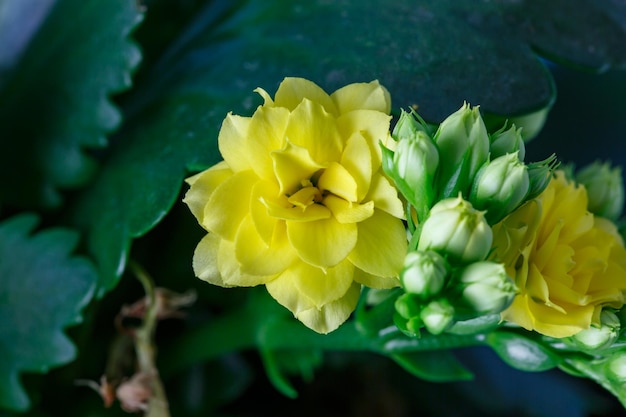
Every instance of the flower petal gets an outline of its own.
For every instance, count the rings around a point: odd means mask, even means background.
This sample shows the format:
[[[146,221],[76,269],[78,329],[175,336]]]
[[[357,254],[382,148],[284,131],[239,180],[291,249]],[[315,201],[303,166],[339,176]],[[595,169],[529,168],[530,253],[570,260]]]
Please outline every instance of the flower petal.
[[[354,266],[348,261],[343,261],[336,266],[324,270],[318,267],[313,266],[304,262],[295,263],[291,269],[285,271],[282,275],[287,276],[289,280],[294,281],[296,290],[305,295],[318,309],[330,302],[343,297],[352,284],[353,280]]]
[[[374,212],[374,203],[370,201],[364,204],[352,203],[336,196],[331,194],[325,197],[323,201],[324,205],[330,210],[337,221],[341,223],[358,223],[372,216]]]
[[[331,97],[336,104],[340,114],[344,114],[356,109],[370,109],[389,114],[391,109],[391,97],[387,89],[380,84],[377,80],[367,83],[356,83],[345,86],[332,93]]]
[[[398,277],[386,277],[376,276],[365,272],[359,269],[360,268],[355,268],[354,281],[365,286],[370,288],[381,289],[387,289],[394,288],[400,286],[400,281]]]
[[[404,212],[404,207],[402,202],[399,198],[397,189],[393,187],[387,178],[379,172],[373,176],[368,195],[365,197],[364,201],[373,201],[376,208],[388,213],[397,218],[402,219],[405,217]]]
[[[323,268],[328,268],[336,265],[343,260],[353,249],[357,241],[357,228],[356,224],[343,224],[332,218],[308,222],[301,222],[287,221],[287,233],[290,241],[302,260],[315,266]]]
[[[350,174],[357,184],[357,201],[362,201],[368,193],[370,186],[373,173],[372,166],[372,157],[370,149],[364,137],[357,131],[348,139],[341,160],[341,164]]]
[[[229,287],[223,281],[219,272],[217,259],[220,240],[219,236],[212,233],[209,233],[201,240],[195,249],[192,264],[195,275],[199,278],[211,284],[223,287]]]
[[[287,141],[284,148],[278,151],[271,152],[271,157],[273,161],[274,172],[280,186],[280,194],[291,194],[295,192],[304,185],[303,182],[309,181],[313,174],[324,167],[312,159],[308,149]]]
[[[297,257],[287,238],[285,222],[276,222],[275,229],[272,237],[271,244],[267,244],[258,233],[252,220],[251,216],[247,216],[242,222],[237,234],[235,241],[235,256],[240,265],[240,268],[243,273],[254,275],[274,275],[282,272],[292,264]]]
[[[268,209],[263,202],[268,199],[272,199],[279,195],[279,191],[278,187],[275,183],[267,181],[259,181],[254,186],[251,192],[250,209],[250,213],[256,230],[268,246],[271,242],[276,225],[277,219],[268,214]]]
[[[241,270],[241,266],[235,256],[235,243],[222,239],[219,244],[218,255],[218,268],[223,282],[226,286],[249,287],[265,284],[275,279],[277,275],[254,275],[246,273]]]
[[[202,225],[208,230],[218,234],[223,238],[233,241],[238,228],[241,222],[250,210],[251,189],[258,180],[258,178],[251,170],[237,172],[219,185],[211,195],[205,207],[204,217]]]
[[[319,179],[317,185],[319,189],[328,191],[348,201],[353,202],[357,202],[357,184],[355,180],[343,166],[336,162],[331,162],[329,166],[324,170]]]
[[[326,111],[321,104],[305,99],[295,108],[291,114],[286,132],[286,136],[292,143],[308,150],[311,158],[321,164],[325,164],[332,161],[339,161],[343,150],[344,141],[337,129],[336,120],[334,116]]]
[[[402,221],[383,211],[375,210],[374,214],[366,220],[357,224],[358,230],[358,240],[348,259],[358,268],[373,275],[385,277],[396,277],[401,271],[408,244],[406,237],[406,232]]]
[[[270,295],[277,301],[292,312],[294,316],[301,312],[312,308],[316,308],[312,300],[303,293],[298,290],[289,269],[283,273],[278,275],[275,279],[267,283],[266,287]]]
[[[289,118],[289,110],[279,107],[268,107],[262,106],[257,109],[252,117],[248,131],[247,147],[246,152],[254,162],[251,166],[259,177],[268,180],[274,180],[274,167],[270,152],[282,149],[285,145],[285,131]]]
[[[183,202],[187,204],[190,210],[201,225],[204,223],[205,208],[208,199],[217,187],[227,179],[234,174],[224,161],[223,161],[208,169],[184,180],[191,186],[185,195]]]
[[[318,103],[324,107],[327,112],[336,115],[338,114],[336,106],[334,102],[326,92],[316,84],[309,80],[293,77],[287,77],[281,83],[275,95],[274,105],[284,107],[292,111],[305,99]]]
[[[223,158],[234,172],[250,169],[252,165],[251,162],[249,149],[247,145],[249,132],[249,128],[251,121],[251,117],[243,117],[229,113],[223,122],[218,137],[218,144],[219,150]]]
[[[345,322],[356,307],[360,294],[361,286],[354,282],[350,288],[343,297],[339,299],[324,305],[321,309],[313,308],[308,309],[296,314],[297,318],[308,327],[319,333],[325,334],[336,330],[341,324]]]
[[[382,160],[382,152],[380,148],[380,141],[385,141],[389,134],[389,126],[391,118],[388,114],[372,110],[355,110],[340,116],[337,120],[337,126],[341,135],[346,138],[350,138],[355,132],[359,132],[365,139],[370,149],[372,160],[372,167],[376,169],[381,166]]]

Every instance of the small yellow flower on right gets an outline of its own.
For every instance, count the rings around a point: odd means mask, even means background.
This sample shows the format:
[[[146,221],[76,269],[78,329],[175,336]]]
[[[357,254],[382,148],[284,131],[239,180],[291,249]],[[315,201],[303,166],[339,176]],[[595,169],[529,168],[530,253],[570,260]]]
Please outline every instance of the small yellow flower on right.
[[[559,338],[571,336],[591,326],[600,324],[600,313],[604,307],[619,309],[625,303],[626,279],[626,249],[615,225],[608,220],[594,215],[588,211],[588,201],[586,188],[568,180],[563,172],[557,171],[547,187],[538,197],[527,202],[493,227],[494,235],[492,258],[505,264],[507,273],[514,279],[519,291],[511,305],[502,314],[503,319],[548,336]]]

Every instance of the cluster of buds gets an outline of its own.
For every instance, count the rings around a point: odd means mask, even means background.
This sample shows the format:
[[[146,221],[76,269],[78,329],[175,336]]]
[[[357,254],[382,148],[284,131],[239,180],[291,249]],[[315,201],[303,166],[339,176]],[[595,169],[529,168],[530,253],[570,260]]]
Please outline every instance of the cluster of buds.
[[[403,112],[390,137],[394,140],[383,149],[383,168],[406,199],[411,242],[400,279],[405,292],[396,302],[396,324],[408,333],[417,334],[424,326],[430,333],[438,334],[450,328],[455,322],[489,314],[497,314],[509,306],[517,292],[515,286],[501,264],[486,261],[491,249],[493,236],[491,227],[525,202],[545,189],[557,164],[554,156],[534,164],[524,164],[525,148],[520,127],[505,125],[497,131],[489,134],[478,108],[464,104],[461,108],[443,121],[436,130],[427,124],[414,112]]]
[[[450,328],[455,322],[474,318],[483,315],[500,313],[511,303],[516,293],[516,287],[506,273],[502,264],[486,261],[492,242],[492,230],[484,216],[484,212],[474,209],[470,203],[460,196],[456,198],[444,199],[433,206],[427,219],[421,226],[417,248],[407,254],[400,278],[405,293],[396,300],[396,312],[395,321],[399,328],[410,334],[418,334],[423,326],[432,334],[439,334]]]

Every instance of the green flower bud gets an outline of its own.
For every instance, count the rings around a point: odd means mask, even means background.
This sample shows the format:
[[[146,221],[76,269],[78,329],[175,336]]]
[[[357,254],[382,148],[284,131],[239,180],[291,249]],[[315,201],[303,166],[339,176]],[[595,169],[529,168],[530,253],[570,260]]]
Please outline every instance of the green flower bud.
[[[517,292],[517,288],[511,278],[507,275],[503,264],[487,261],[473,263],[459,271],[457,286],[460,295],[459,304],[476,314],[469,314],[477,316],[500,313],[510,305]]]
[[[607,218],[615,221],[621,216],[624,209],[624,205],[625,193],[621,170],[619,167],[611,169],[610,164],[596,161],[579,171],[576,175],[576,181],[586,187],[588,196],[588,207],[589,211],[599,216]]]
[[[588,329],[583,330],[566,340],[581,350],[596,352],[611,347],[618,338],[621,328],[621,324],[619,319],[615,313],[609,310],[604,309],[601,313],[601,322],[599,326],[593,326]]]
[[[466,102],[459,110],[448,117],[441,123],[434,137],[435,142],[439,150],[440,164],[441,164],[439,189],[443,190],[440,197],[445,198],[457,195],[460,190],[464,194],[468,189],[474,176],[489,157],[489,138],[478,107],[471,108]]]
[[[399,276],[404,290],[408,293],[416,294],[425,299],[429,298],[440,293],[446,283],[446,279],[448,272],[448,265],[445,259],[440,255],[433,251],[414,251],[407,254],[404,261],[404,268]]]
[[[517,152],[510,154],[506,154],[495,159],[482,167],[476,176],[470,194],[470,202],[478,209],[487,210],[485,217],[490,224],[495,224],[516,208],[525,198],[529,190],[530,185],[528,171],[526,165],[518,160]]]
[[[435,204],[431,210],[430,215],[422,225],[417,249],[421,251],[434,250],[456,262],[467,263],[483,260],[487,255],[492,245],[493,233],[484,216],[484,212],[474,209],[470,203],[459,196],[455,198],[444,199]]]
[[[554,170],[561,164],[557,159],[555,154],[552,154],[551,156],[542,161],[531,163],[527,165],[530,185],[526,200],[533,199],[543,192],[549,183],[553,175]]]
[[[401,317],[405,319],[409,319],[416,316],[419,316],[421,309],[421,305],[422,303],[419,297],[416,294],[406,293],[398,297],[395,302],[394,306],[396,311]]]
[[[414,138],[417,132],[422,132],[428,134],[428,131],[424,125],[423,121],[417,119],[419,116],[414,111],[408,112],[401,110],[401,114],[399,119],[392,133],[392,138],[398,141],[407,138]]]
[[[421,320],[426,328],[431,334],[436,335],[440,334],[449,328],[454,324],[454,320],[455,308],[445,299],[438,299],[430,302],[427,306],[422,309],[420,316]]]
[[[522,128],[517,128],[514,124],[508,129],[505,130],[507,124],[490,136],[491,143],[490,146],[490,155],[492,159],[494,159],[507,154],[518,152],[517,155],[520,161],[524,161],[525,155],[525,144],[521,134]]]
[[[418,219],[424,219],[435,197],[434,179],[439,162],[439,157],[437,149],[431,138],[422,131],[417,131],[414,136],[401,139],[398,143],[394,154],[393,165],[395,172],[394,181],[403,183],[401,190],[406,198],[418,211]]]

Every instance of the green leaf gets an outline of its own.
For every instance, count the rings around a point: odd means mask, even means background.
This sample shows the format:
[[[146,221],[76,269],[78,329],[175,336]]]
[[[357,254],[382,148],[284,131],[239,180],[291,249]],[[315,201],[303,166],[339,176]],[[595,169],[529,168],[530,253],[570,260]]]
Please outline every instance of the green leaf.
[[[472,379],[473,375],[470,371],[466,369],[450,351],[443,350],[441,351],[434,351],[412,352],[392,354],[389,356],[407,371],[412,374],[427,381],[436,382],[446,382]]]
[[[83,185],[89,180],[95,167],[94,159],[87,155],[86,148],[100,148],[107,144],[106,136],[121,123],[121,114],[108,98],[111,94],[127,88],[131,85],[130,73],[140,60],[140,51],[128,38],[129,33],[142,18],[136,2],[125,0],[57,0],[12,71],[8,74],[0,95],[0,201],[22,206],[54,207],[62,203],[59,189]],[[27,25],[30,14],[22,14],[21,25]],[[10,6],[21,0],[8,0]]]
[[[110,156],[90,187],[80,194],[71,210],[69,221],[85,233],[87,249],[99,268],[99,296],[115,287],[125,267],[127,255],[133,239],[146,233],[166,215],[179,196],[183,179],[188,173],[186,166],[201,157],[217,163],[215,144],[215,128],[213,120],[208,116],[212,111],[212,101],[203,95],[181,95],[153,107],[138,120],[134,120],[133,127],[119,133],[124,138],[112,144]]]
[[[71,224],[79,226],[86,233],[89,253],[95,258],[100,269],[100,295],[115,286],[123,269],[132,240],[154,227],[170,209],[178,197],[187,168],[208,166],[218,161],[217,137],[220,124],[228,112],[249,116],[261,100],[252,90],[260,86],[272,94],[284,76],[303,76],[312,79],[329,91],[349,83],[377,78],[390,89],[395,105],[401,107],[417,102],[423,115],[432,120],[442,119],[468,100],[496,113],[515,114],[533,111],[550,105],[555,95],[551,76],[533,52],[523,28],[530,23],[575,25],[581,29],[562,42],[575,42],[583,52],[590,43],[599,44],[607,37],[626,38],[612,23],[589,31],[584,19],[562,22],[562,14],[541,13],[526,4],[445,1],[438,2],[365,0],[361,2],[291,1],[270,0],[265,2],[216,0],[208,2],[178,36],[162,46],[162,54],[152,67],[143,71],[133,90],[121,103],[127,118],[105,160],[106,164],[91,187],[79,195],[70,217]],[[590,15],[611,16],[609,12],[594,12],[597,6],[584,0],[576,0],[566,8],[586,10]],[[599,57],[599,61],[624,62],[612,48]],[[148,11],[146,24],[158,31]],[[504,17],[511,26],[502,26]]]
[[[560,356],[541,344],[531,339],[513,332],[501,331],[496,331],[486,335],[486,341],[501,358],[505,362],[511,366],[522,371],[535,372],[543,371],[557,367],[562,360]]]
[[[435,2],[399,0],[390,3],[383,0],[345,1],[274,1],[263,2],[265,10],[256,2],[247,2],[221,24],[223,36],[217,44],[207,29],[216,22],[201,16],[193,25],[195,36],[188,37],[176,56],[180,64],[172,72],[178,72],[178,80],[199,87],[205,82],[204,88],[233,93],[250,91],[260,85],[269,91],[285,76],[304,76],[331,90],[352,82],[379,79],[390,91],[396,108],[418,104],[420,114],[428,120],[439,121],[459,108],[464,100],[480,105],[483,111],[501,115],[517,115],[531,113],[550,106],[555,94],[552,77],[536,56],[536,50],[553,59],[596,70],[626,66],[626,53],[621,46],[626,42],[626,31],[620,23],[626,9],[615,2],[599,5],[592,0],[555,0],[548,4],[538,0],[515,2],[481,2],[445,0]],[[183,63],[194,66],[190,71]]]
[[[95,272],[90,262],[85,259],[71,255],[78,241],[78,234],[68,229],[48,229],[32,234],[38,222],[36,215],[24,214],[0,222],[0,316],[2,320],[0,326],[0,407],[23,411],[29,407],[29,400],[19,381],[19,374],[25,372],[43,373],[52,367],[67,363],[75,357],[75,347],[63,332],[63,328],[81,322],[80,310],[91,300],[96,279]]]

